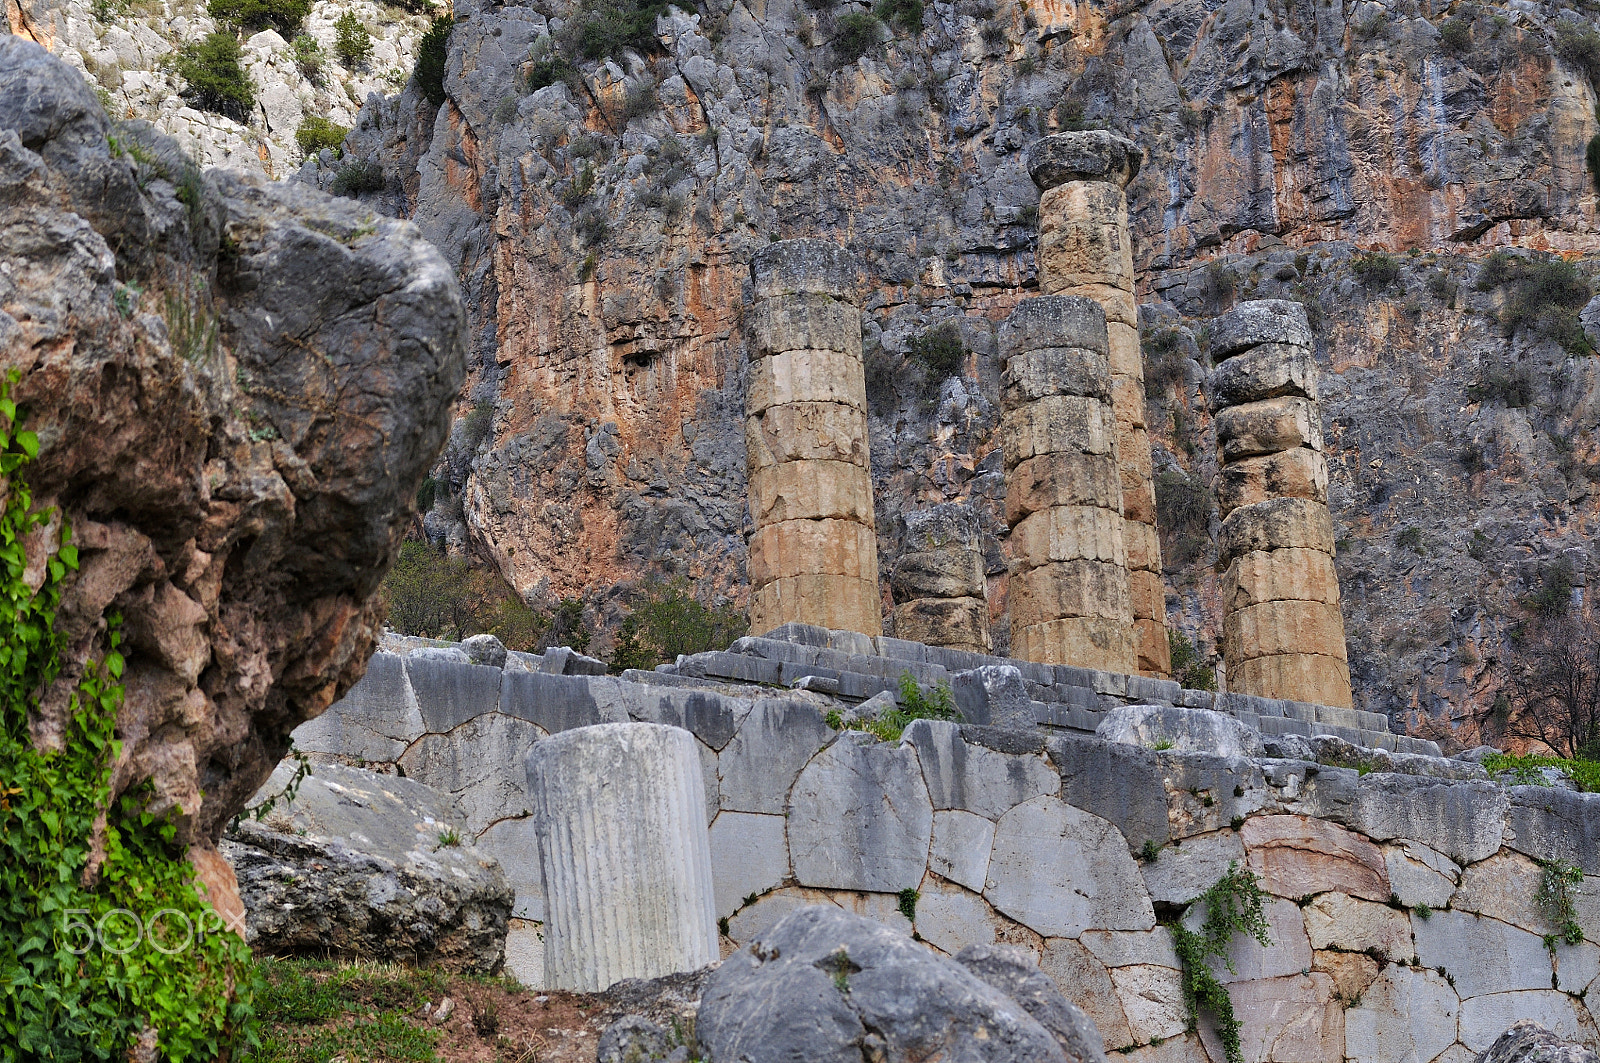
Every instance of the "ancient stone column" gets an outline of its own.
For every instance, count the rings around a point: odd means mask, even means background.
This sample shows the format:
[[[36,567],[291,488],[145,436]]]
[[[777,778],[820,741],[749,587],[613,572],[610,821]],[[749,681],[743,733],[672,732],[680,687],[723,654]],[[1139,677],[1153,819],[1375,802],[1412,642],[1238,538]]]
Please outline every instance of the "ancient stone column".
[[[1032,144],[1026,153],[1030,174],[1042,192],[1038,212],[1040,233],[1035,265],[1042,293],[1086,296],[1101,304],[1106,314],[1129,583],[1135,621],[1137,671],[1164,677],[1170,668],[1150,444],[1145,421],[1145,398],[1132,253],[1125,188],[1139,169],[1140,152],[1130,141],[1106,130],[1056,133]]]
[[[749,542],[750,622],[752,633],[762,634],[790,621],[877,635],[882,629],[859,311],[854,302],[858,271],[854,256],[825,240],[799,239],[773,243],[756,254],[751,264],[755,303],[745,322],[750,356],[746,427],[750,507],[755,529]]]
[[[893,610],[894,631],[897,638],[988,654],[992,647],[989,634],[985,571],[977,515],[969,504],[941,503],[906,514],[903,547],[889,581],[896,604]]]
[[[618,723],[572,729],[535,743],[526,762],[545,901],[545,988],[597,993],[624,978],[650,978],[697,969],[718,959],[704,788],[695,738],[686,730],[655,724]]]
[[[1334,535],[1327,503],[1328,471],[1323,449],[1311,332],[1302,306],[1290,301],[1264,300],[1243,303],[1212,323],[1211,356],[1217,363],[1209,382],[1220,469],[1217,497],[1222,518],[1218,564],[1224,573],[1222,650],[1229,689],[1237,692],[1343,707],[1353,706],[1334,552]]]
[[[1072,296],[1045,296],[1024,301],[999,327],[999,349],[1004,360],[1001,435],[1007,478],[1006,512],[1012,557],[1008,586],[1012,657],[1126,673],[1134,670],[1135,649],[1112,392],[1105,313],[1094,300]]]

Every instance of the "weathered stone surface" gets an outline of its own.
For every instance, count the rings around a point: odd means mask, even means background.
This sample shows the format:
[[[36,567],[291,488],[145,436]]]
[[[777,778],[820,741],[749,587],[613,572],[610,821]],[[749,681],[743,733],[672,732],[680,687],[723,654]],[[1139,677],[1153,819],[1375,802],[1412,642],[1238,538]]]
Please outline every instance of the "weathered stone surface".
[[[1498,921],[1460,912],[1446,910],[1433,913],[1428,919],[1412,916],[1416,954],[1425,968],[1445,968],[1458,995],[1464,999],[1486,994],[1551,987],[1551,959],[1539,936]]]
[[[762,895],[754,904],[743,907],[730,920],[728,936],[737,943],[746,943],[768,930],[788,915],[805,907],[819,904],[835,906],[833,897],[823,891],[788,887]]]
[[[1313,969],[1327,974],[1333,979],[1335,996],[1347,1002],[1354,1002],[1360,999],[1384,968],[1373,958],[1364,954],[1333,951],[1316,951],[1313,955]]]
[[[1060,789],[1060,779],[1045,757],[1010,755],[963,740],[959,724],[944,721],[916,720],[905,730],[902,741],[914,747],[934,809],[963,809],[994,821],[1015,807],[1040,795],[1056,795]]]
[[[1067,998],[1077,1002],[1095,1024],[1108,1050],[1118,1050],[1133,1044],[1134,1040],[1120,999],[1106,967],[1080,941],[1058,938],[1046,939],[1039,967]]]
[[[989,633],[989,611],[987,601],[978,597],[922,598],[896,605],[892,611],[894,628],[899,638],[926,644],[987,654],[992,648]]]
[[[1246,552],[1232,561],[1222,578],[1222,602],[1224,610],[1242,609],[1272,601],[1294,600],[1337,604],[1340,600],[1338,579],[1332,556],[1321,550],[1287,548]]]
[[[1025,163],[1030,176],[1041,190],[1049,190],[1070,181],[1101,181],[1124,187],[1138,173],[1143,153],[1128,139],[1107,130],[1084,130],[1057,133],[1035,140],[1026,148]]]
[[[1260,697],[1291,700],[1342,708],[1353,707],[1349,667],[1344,659],[1316,653],[1288,653],[1247,659],[1230,669],[1230,689]]]
[[[1219,564],[1226,565],[1236,558],[1254,551],[1267,551],[1287,548],[1316,550],[1332,555],[1334,547],[1332,525],[1326,506],[1305,499],[1283,498],[1242,507],[1233,511],[1224,519],[1219,536]]]
[[[1289,300],[1254,300],[1241,303],[1214,320],[1210,332],[1210,352],[1214,360],[1220,361],[1247,349],[1264,344],[1279,343],[1305,348],[1312,348],[1314,341],[1303,305]]]
[[[865,383],[859,359],[851,355],[826,349],[805,348],[772,355],[758,360],[751,365],[745,412],[750,415],[760,414],[772,407],[795,403],[834,403],[866,409]]]
[[[1383,854],[1375,844],[1335,824],[1305,816],[1287,815],[1267,815],[1248,818],[1240,831],[1250,869],[1261,877],[1264,890],[1281,897],[1294,899],[1326,891],[1335,891],[1366,900],[1387,901],[1391,892]]]
[[[953,543],[945,549],[900,553],[889,585],[898,603],[920,598],[983,598],[986,590],[982,556],[973,543],[969,546]]]
[[[1012,655],[1023,660],[1080,667],[1101,671],[1125,674],[1134,671],[1136,658],[1131,622],[1091,617],[1070,617],[1012,629]]]
[[[1048,396],[1075,395],[1110,401],[1112,392],[1112,377],[1104,352],[1084,348],[1064,347],[1044,347],[1022,350],[1008,358],[1001,380],[1003,408],[1013,408]]]
[[[1559,940],[1554,949],[1556,965],[1556,977],[1554,988],[1573,994],[1583,994],[1600,975],[1600,947],[1589,941],[1581,941],[1574,946]]]
[[[1514,1023],[1495,1039],[1479,1058],[1479,1063],[1533,1063],[1534,1059],[1552,1063],[1593,1063],[1595,1052],[1581,1046],[1563,1042],[1563,1037],[1542,1026],[1533,1019],[1523,1019]]]
[[[293,739],[297,749],[304,752],[337,754],[373,763],[393,762],[426,730],[416,698],[406,677],[403,658],[395,654],[378,652],[369,660],[367,672],[339,701],[320,716],[302,724],[293,731]]]
[[[1468,864],[1483,860],[1500,849],[1508,799],[1503,789],[1486,781],[1440,779],[1391,773],[1374,773],[1360,778],[1356,807],[1349,825],[1376,840],[1407,839],[1418,841],[1449,856],[1457,864]]]
[[[1329,476],[1326,458],[1320,452],[1299,448],[1243,458],[1230,462],[1223,467],[1216,486],[1216,495],[1220,514],[1224,517],[1241,507],[1284,497],[1299,498],[1327,504]]]
[[[1406,842],[1399,845],[1384,846],[1385,861],[1392,889],[1401,904],[1407,907],[1423,905],[1433,908],[1443,908],[1450,900],[1461,872],[1459,865],[1429,847],[1417,842]]]
[[[1234,717],[1210,710],[1148,705],[1134,705],[1111,710],[1104,715],[1096,730],[1096,736],[1110,742],[1140,745],[1145,747],[1202,753],[1223,757],[1261,756],[1260,734]]]
[[[1045,193],[1040,204],[1041,226],[1035,253],[1035,260],[1046,290],[1052,292],[1072,291],[1082,285],[1104,285],[1131,290],[1135,283],[1131,242],[1127,229],[1125,209],[1109,217],[1089,214],[1106,196],[1079,193],[1083,184],[1075,183]]]
[[[1015,1001],[973,976],[966,969],[875,923],[818,905],[792,914],[725,961],[708,980],[696,1022],[696,1038],[711,1059],[771,1063],[802,1059],[819,1063],[855,1063],[869,1037],[884,1063],[907,1063],[924,1057],[930,1046],[961,1045],[964,1059],[997,1063],[1064,1063],[1065,1055],[1052,1035]]]
[[[1337,603],[1290,601],[1268,602],[1230,611],[1225,615],[1221,642],[1225,659],[1234,667],[1256,657],[1309,653],[1342,659],[1345,652],[1343,618]],[[1241,692],[1272,697],[1244,686],[1235,686]]]
[[[415,743],[398,762],[407,777],[455,796],[466,815],[468,829],[476,835],[497,820],[528,814],[530,803],[524,780],[506,768],[520,764],[527,753],[546,733],[533,724],[495,711],[472,719],[445,735],[427,735]]]
[[[1079,736],[1055,736],[1046,741],[1048,754],[1062,776],[1062,799],[1115,824],[1133,848],[1140,849],[1147,840],[1163,847],[1170,838],[1167,797],[1159,755],[1142,747],[1117,745]]]
[[[747,417],[744,425],[749,470],[764,469],[780,463],[819,460],[844,462],[866,468],[869,462],[867,416],[864,409],[838,402],[796,402],[769,408],[760,414]]]
[[[967,723],[1032,731],[1034,726],[1032,703],[1030,693],[1019,669],[1010,665],[985,665],[955,673],[950,682],[953,698],[963,720]],[[929,773],[928,763],[924,758],[924,773]],[[1033,758],[1041,764],[1045,763],[1042,758]],[[1038,789],[1038,793],[1055,791]]]
[[[1108,505],[1084,505],[1058,506],[1026,516],[1013,528],[1011,536],[1014,574],[1054,562],[1099,561],[1121,569],[1129,563],[1124,543],[1122,518],[1113,498]],[[1100,577],[1100,583],[1116,582],[1113,576]],[[1087,575],[1078,579],[1093,579]]]
[[[703,781],[696,739],[687,731],[654,723],[601,724],[564,732],[536,744],[526,758],[545,894],[545,987],[597,992],[624,978],[650,978],[697,969],[718,958],[717,933]]]
[[[1156,860],[1140,862],[1139,868],[1154,903],[1187,904],[1219,880],[1234,863],[1244,864],[1244,847],[1237,832],[1221,831],[1185,839],[1179,847],[1162,849]]]
[[[792,783],[812,756],[835,736],[818,708],[808,703],[793,699],[771,698],[758,700],[719,757],[720,803],[724,810],[782,815],[785,811]]]
[[[1288,396],[1229,407],[1216,413],[1214,425],[1221,456],[1225,462],[1234,462],[1246,458],[1304,448],[1320,453],[1323,445],[1318,404],[1302,397]]]
[[[1135,1043],[1144,1043],[1181,1035],[1188,1028],[1188,1013],[1184,1003],[1181,972],[1169,967],[1154,965],[1134,965],[1111,969],[1109,973],[1127,1019],[1131,1036]]]
[[[1560,860],[1574,864],[1590,875],[1600,874],[1600,794],[1585,793],[1544,786],[1519,786],[1511,788],[1508,826],[1515,835],[1512,847],[1539,860]]]
[[[969,946],[992,944],[998,940],[1001,929],[1008,921],[994,912],[981,896],[952,884],[931,882],[924,884],[916,909],[915,928],[921,938],[951,956]]]
[[[822,573],[810,573],[777,579],[751,592],[749,614],[751,630],[770,630],[799,616],[819,625],[875,636],[881,632],[881,605],[874,556],[871,560],[874,575],[869,579]]]
[[[851,519],[795,519],[759,526],[751,536],[749,569],[753,585],[762,587],[782,579],[794,579],[809,575],[824,574],[862,580],[873,574],[875,537],[869,524]],[[808,508],[825,508],[824,502],[802,503]],[[796,464],[817,465],[823,463],[809,462]]]
[[[1014,571],[1008,590],[1008,611],[1012,624],[1027,627],[1067,618],[1090,618],[1131,625],[1131,598],[1128,591],[1128,572],[1119,562],[1092,559],[1050,560],[1040,558],[1034,566]],[[1064,507],[1030,517],[1025,523],[1067,511]],[[1071,551],[1071,545],[1061,545],[1056,552],[1065,554]],[[1099,510],[1110,515],[1110,521],[1120,524],[1120,519],[1109,511]]]
[[[1595,1036],[1594,1022],[1582,1010],[1582,1005],[1573,998],[1553,990],[1502,993],[1463,1000],[1460,1010],[1458,1040],[1471,1051],[1486,1052],[1518,1022],[1527,1021],[1539,1024],[1563,1041],[1593,1043]],[[1531,1056],[1539,1059],[1592,1058],[1594,1053],[1566,1050],[1547,1055],[1542,1050]],[[1515,1049],[1508,1046],[1503,1058],[1515,1058]]]
[[[452,798],[415,781],[321,762],[301,784],[293,801],[281,802],[260,822],[246,817],[220,848],[234,869],[246,911],[246,939],[258,953],[283,955],[330,954],[470,972],[494,972],[501,965],[514,892],[491,857],[459,842],[466,820]],[[297,766],[286,761],[267,782],[261,797],[281,792]]]
[[[1139,966],[1151,966],[1182,970],[1173,943],[1172,931],[1163,925],[1144,932],[1089,930],[1084,932],[1079,940],[1093,956],[1108,968]]]
[[[1014,357],[1029,351],[1057,348],[1074,348],[1102,354],[1107,351],[1108,343],[1105,327],[1106,315],[1098,303],[1088,297],[1060,295],[1036,297],[1022,301],[1002,323],[997,335],[999,353],[1008,363]]]
[[[1121,489],[1116,457],[1110,454],[1046,453],[1022,461],[1009,471],[1006,478],[1006,519],[1013,527],[1028,516],[1057,506],[1102,506],[1115,508],[1111,501],[1117,498]]]
[[[984,890],[995,828],[991,820],[971,812],[957,809],[935,811],[931,846],[928,865],[930,871],[978,893]]]
[[[789,872],[785,824],[783,816],[721,811],[710,826],[709,845],[716,914],[720,918],[730,916],[742,906],[743,899],[752,894],[762,894],[780,885]]]
[[[1488,916],[1540,934],[1554,930],[1535,902],[1543,877],[1543,869],[1530,858],[1514,852],[1503,852],[1466,868],[1461,872],[1459,888],[1450,899],[1450,907],[1456,910]]]
[[[1078,1006],[1067,999],[1050,979],[1040,971],[1035,958],[1025,951],[1004,946],[980,945],[963,949],[955,957],[956,961],[981,980],[1019,1004],[1053,1036],[1068,1060],[1074,1063],[1103,1063],[1105,1056],[1102,1038],[1094,1023]]]
[[[1311,1063],[1339,1063],[1343,1056],[1345,1040],[1344,1012],[1332,997],[1331,979],[1322,973],[1314,973],[1231,984],[1229,990],[1236,1016],[1241,1020],[1241,1057],[1248,1063],[1289,1060]],[[1202,1027],[1201,1034],[1213,1059],[1222,1059],[1221,1046],[1208,1027]]]
[[[910,747],[882,745],[861,732],[846,732],[804,767],[791,793],[788,826],[790,855],[795,877],[802,886],[894,893],[917,884],[922,878],[932,833],[932,809],[914,751]]]
[[[1312,966],[1312,954],[1301,911],[1295,902],[1281,898],[1267,898],[1263,908],[1268,926],[1268,946],[1263,946],[1249,935],[1237,934],[1232,938],[1228,952],[1233,970],[1224,968],[1215,972],[1219,982],[1230,984],[1283,977],[1298,974]],[[1206,915],[1202,906],[1190,910],[1184,918],[1191,929],[1198,929]]]
[[[1005,465],[1009,468],[1036,456],[1050,453],[1113,454],[1115,445],[1115,422],[1109,404],[1097,399],[1066,395],[1045,397],[1002,413],[1001,434]]]
[[[1210,405],[1216,409],[1285,396],[1299,396],[1315,400],[1319,398],[1318,371],[1311,351],[1303,346],[1267,343],[1228,358],[1211,371],[1207,387]]]
[[[873,523],[870,474],[867,469],[852,463],[824,460],[787,462],[751,470],[749,482],[749,505],[760,532],[781,522],[835,519],[859,522],[869,533]],[[756,542],[753,536],[751,549],[754,556]]]
[[[1154,924],[1154,912],[1122,835],[1110,823],[1052,797],[1040,796],[1011,809],[998,821],[985,896],[996,908],[1046,937],[1076,937],[1088,928],[1134,930],[1150,929]]]
[[[852,297],[859,283],[860,263],[852,253],[830,241],[818,239],[791,239],[775,242],[760,249],[750,260],[750,273],[756,299],[760,300],[807,293],[822,294],[837,297]]]
[[[457,662],[412,655],[405,660],[405,669],[427,731],[435,733],[445,733],[483,713],[491,711],[499,704],[503,673],[501,669],[475,665],[465,666]]]
[[[810,292],[756,300],[748,313],[747,332],[751,356],[757,358],[805,348],[829,349],[861,359],[861,330],[859,310],[850,302],[823,294]]]
[[[515,894],[511,915],[514,920],[544,921],[544,905],[542,875],[538,855],[537,840],[531,815],[502,820],[493,824],[477,835],[474,845],[480,852],[498,861]],[[533,974],[533,985],[542,980],[543,973],[542,964]],[[508,942],[508,964],[510,946]]]
[[[1320,896],[1304,909],[1305,925],[1312,949],[1338,949],[1351,952],[1372,952],[1399,960],[1407,959],[1413,954],[1410,921],[1407,913],[1381,904],[1354,899],[1342,894],[1328,893]]]

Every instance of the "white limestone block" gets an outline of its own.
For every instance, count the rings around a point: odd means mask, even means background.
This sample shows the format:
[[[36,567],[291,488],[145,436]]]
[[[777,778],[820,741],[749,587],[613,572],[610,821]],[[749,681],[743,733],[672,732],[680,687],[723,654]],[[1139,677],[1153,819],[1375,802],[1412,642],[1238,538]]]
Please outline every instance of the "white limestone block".
[[[993,842],[995,827],[991,821],[977,814],[961,810],[935,811],[929,870],[978,893],[984,888]]]
[[[719,917],[730,916],[738,910],[748,895],[764,893],[782,883],[789,870],[785,832],[785,821],[782,816],[722,811],[711,825],[709,838],[716,912]]]
[[[1424,968],[1444,967],[1462,999],[1493,993],[1550,988],[1552,975],[1551,960],[1541,937],[1496,920],[1456,911],[1439,911],[1425,919],[1412,915],[1416,953]]]
[[[933,812],[913,748],[880,743],[863,732],[846,732],[805,766],[792,790],[788,826],[790,855],[796,880],[803,886],[889,893],[916,886],[923,878],[931,840]]]
[[[1595,1037],[1595,1024],[1578,1000],[1554,990],[1546,989],[1535,991],[1520,991],[1486,995],[1462,1001],[1459,1019],[1459,1040],[1470,1050],[1483,1053],[1513,1022],[1532,1019],[1564,1040],[1593,1044]]]
[[[1140,863],[1140,870],[1153,901],[1158,903],[1187,904],[1217,882],[1235,862],[1243,867],[1245,857],[1244,848],[1237,832],[1227,830],[1184,839],[1180,845],[1167,847],[1161,850],[1156,860]]]
[[[1428,1063],[1456,1041],[1459,1000],[1445,979],[1432,970],[1417,971],[1405,966],[1390,966],[1363,994],[1360,1006],[1347,1010],[1345,1018],[1346,1055],[1352,1063]]]
[[[1459,865],[1431,848],[1416,842],[1407,841],[1397,845],[1383,846],[1388,873],[1393,891],[1401,904],[1410,907],[1425,905],[1432,908],[1443,908],[1450,900],[1461,872]]]

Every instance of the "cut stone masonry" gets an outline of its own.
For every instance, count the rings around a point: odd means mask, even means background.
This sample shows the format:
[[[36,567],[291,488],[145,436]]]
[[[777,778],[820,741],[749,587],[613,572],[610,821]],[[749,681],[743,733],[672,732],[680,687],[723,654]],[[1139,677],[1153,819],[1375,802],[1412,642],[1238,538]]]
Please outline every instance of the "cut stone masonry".
[[[889,582],[896,604],[892,613],[895,635],[903,639],[983,653],[991,648],[985,574],[977,516],[970,504],[942,503],[905,514],[903,545]]]
[[[1136,665],[1128,669],[1165,677],[1170,667],[1150,443],[1144,416],[1145,398],[1126,187],[1138,171],[1142,154],[1131,141],[1105,130],[1055,133],[1031,144],[1027,151],[1027,169],[1041,192],[1036,266],[1041,290],[1048,295],[1078,295],[1097,301],[1105,312],[1125,548],[1128,586],[1134,620]]]
[[[755,300],[749,317],[749,377],[746,401],[746,432],[750,512],[755,527],[749,542],[750,622],[752,630],[768,630],[789,621],[816,623],[875,635],[881,631],[881,603],[868,447],[867,412],[859,311],[854,302],[859,268],[852,255],[826,240],[799,239],[776,242],[756,253],[750,265]]]
[[[1217,364],[1209,382],[1220,466],[1217,496],[1222,522],[1217,563],[1222,572],[1223,619],[1221,645],[1230,690],[1350,708],[1353,703],[1327,494],[1329,478],[1322,440],[1312,337],[1303,306],[1284,300],[1260,300],[1241,304],[1212,323],[1211,354]]]

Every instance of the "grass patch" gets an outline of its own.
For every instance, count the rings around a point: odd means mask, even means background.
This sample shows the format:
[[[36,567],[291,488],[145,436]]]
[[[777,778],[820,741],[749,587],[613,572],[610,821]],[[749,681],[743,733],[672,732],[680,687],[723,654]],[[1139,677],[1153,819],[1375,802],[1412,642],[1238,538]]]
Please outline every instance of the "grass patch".
[[[1582,792],[1600,792],[1600,762],[1581,758],[1562,758],[1538,755],[1520,755],[1498,753],[1485,756],[1482,763],[1491,776],[1511,773],[1510,785],[1548,785],[1539,768],[1555,768],[1566,774]]]

